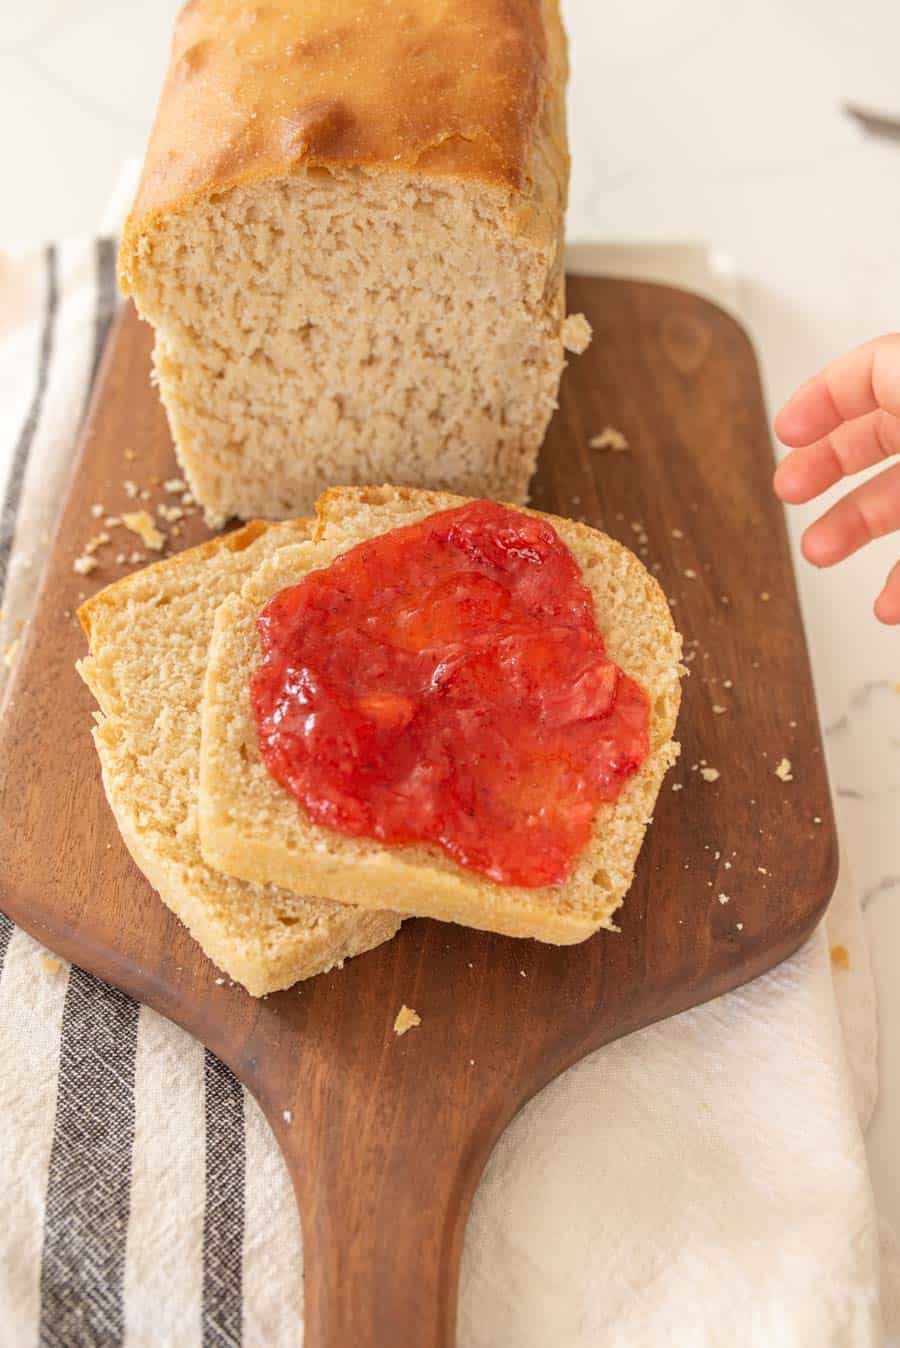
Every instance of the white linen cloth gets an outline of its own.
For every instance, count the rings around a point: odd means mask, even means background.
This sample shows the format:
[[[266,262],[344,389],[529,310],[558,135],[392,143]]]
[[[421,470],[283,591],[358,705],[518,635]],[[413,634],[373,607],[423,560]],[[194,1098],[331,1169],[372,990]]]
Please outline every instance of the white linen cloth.
[[[880,1278],[879,1228],[861,1140],[876,1094],[874,997],[858,902],[845,872],[827,922],[798,955],[747,988],[606,1047],[550,1085],[514,1122],[495,1149],[474,1204],[463,1256],[458,1343],[464,1348],[864,1348],[883,1343],[882,1316],[899,1333],[897,1263],[886,1233]],[[129,1348],[296,1345],[301,1236],[287,1175],[260,1111],[212,1056],[159,1016],[48,957],[29,937],[0,922],[0,1348],[39,1343],[79,1348],[124,1342]],[[109,305],[111,247],[81,239],[41,255],[0,259],[0,536],[11,554],[0,641],[11,665],[68,467]],[[596,250],[589,259],[596,268],[690,284],[735,302],[728,277],[707,267],[704,249]],[[831,971],[829,945],[846,946],[850,968]]]

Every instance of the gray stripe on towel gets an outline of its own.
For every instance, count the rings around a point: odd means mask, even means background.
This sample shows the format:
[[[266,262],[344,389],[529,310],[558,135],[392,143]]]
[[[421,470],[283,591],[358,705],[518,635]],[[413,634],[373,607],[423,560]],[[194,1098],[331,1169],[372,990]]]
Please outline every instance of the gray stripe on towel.
[[[6,954],[14,929],[14,923],[4,913],[0,912],[0,976],[2,972]]]
[[[135,1114],[134,1089],[139,1007],[130,997],[73,967],[65,1000],[61,1036],[57,1102],[47,1188],[41,1278],[40,1348],[115,1348],[124,1337],[123,1291]]]
[[[12,455],[10,470],[3,501],[0,507],[0,598],[4,590],[29,457],[39,423],[48,381],[53,349],[54,326],[59,300],[58,265],[56,245],[48,245],[45,251],[45,284],[44,317],[39,353],[34,395]]]
[[[206,1150],[206,1190],[203,1241],[202,1348],[240,1348],[242,1340],[242,1258],[245,1212],[245,1172],[246,1150],[242,1087],[227,1067],[207,1049],[205,1058]]]

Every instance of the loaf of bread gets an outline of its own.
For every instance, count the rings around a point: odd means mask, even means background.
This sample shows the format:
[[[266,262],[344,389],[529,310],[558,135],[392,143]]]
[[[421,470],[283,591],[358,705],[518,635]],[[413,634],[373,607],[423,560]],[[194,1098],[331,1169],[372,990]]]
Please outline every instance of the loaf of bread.
[[[132,574],[99,592],[78,610],[91,650],[78,669],[101,706],[94,732],[106,794],[124,840],[136,864],[214,962],[255,996],[286,987],[391,938],[400,922],[393,914],[302,898],[267,885],[249,883],[217,873],[202,861],[197,830],[197,800],[200,741],[200,705],[209,639],[216,607],[265,561],[309,534],[306,522],[269,526],[258,522]]]
[[[346,836],[313,824],[297,803],[270,775],[260,755],[249,690],[250,676],[259,659],[256,619],[261,607],[275,594],[362,541],[465,502],[448,495],[389,487],[333,490],[321,499],[315,539],[286,546],[264,561],[217,612],[210,646],[203,703],[199,815],[202,852],[212,866],[244,879],[312,891],[340,901],[382,906],[559,944],[578,942],[610,923],[627,890],[663,776],[678,754],[673,735],[680,701],[681,642],[658,584],[631,552],[602,533],[569,520],[547,517],[580,566],[584,582],[594,596],[596,617],[610,658],[642,686],[649,698],[649,755],[613,804],[598,808],[590,840],[565,884],[532,888],[498,884],[456,864],[434,845],[387,846],[365,838]]]
[[[523,502],[563,371],[564,293],[562,231],[568,179],[564,95],[568,64],[557,0],[265,0],[189,0],[178,21],[168,73],[139,188],[121,243],[120,284],[155,330],[155,366],[179,459],[210,520],[303,514],[327,485],[385,480]]]

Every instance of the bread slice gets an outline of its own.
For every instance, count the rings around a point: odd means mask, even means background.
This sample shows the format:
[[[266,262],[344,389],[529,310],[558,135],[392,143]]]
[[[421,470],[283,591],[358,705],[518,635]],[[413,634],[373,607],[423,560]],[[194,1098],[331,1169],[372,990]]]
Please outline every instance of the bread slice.
[[[215,963],[256,997],[290,985],[390,939],[400,924],[395,914],[303,898],[268,885],[251,883],[216,873],[201,857],[197,829],[197,800],[200,742],[200,707],[208,644],[216,607],[265,561],[310,534],[306,521],[273,526],[259,522],[131,574],[93,596],[78,610],[91,650],[77,668],[100,704],[93,733],[107,796],[123,838],[138,867]]]
[[[533,889],[496,884],[454,863],[431,845],[389,846],[340,834],[312,824],[292,797],[270,777],[259,752],[247,685],[259,658],[255,622],[259,610],[274,594],[361,541],[465,502],[450,495],[388,487],[332,490],[321,499],[315,540],[287,546],[261,564],[242,589],[224,602],[216,615],[208,662],[203,706],[200,794],[201,849],[209,863],[240,877],[314,890],[336,900],[394,908],[509,934],[562,944],[580,941],[601,927],[608,927],[632,880],[634,866],[664,773],[678,754],[672,738],[680,702],[681,642],[660,587],[632,552],[605,535],[570,520],[548,517],[580,564],[584,580],[595,598],[597,620],[611,658],[642,685],[650,700],[650,753],[638,773],[628,781],[616,803],[599,807],[592,837],[565,884]]]
[[[284,0],[251,7],[242,0],[191,0],[177,22],[170,65],[138,193],[122,238],[120,286],[155,329],[155,368],[180,462],[212,524],[232,515],[282,517],[309,512],[318,493],[333,483],[389,480],[522,502],[556,397],[564,361],[563,222],[568,182],[565,116],[566,49],[557,0],[413,0],[396,7],[377,0]]]

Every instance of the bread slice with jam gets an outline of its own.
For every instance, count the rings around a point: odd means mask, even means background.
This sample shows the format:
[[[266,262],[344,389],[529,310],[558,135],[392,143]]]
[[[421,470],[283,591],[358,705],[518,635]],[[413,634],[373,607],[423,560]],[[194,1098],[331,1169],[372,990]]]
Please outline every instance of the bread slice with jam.
[[[93,735],[100,761],[105,792],[124,841],[136,864],[212,960],[256,997],[328,969],[392,937],[401,920],[394,914],[321,901],[216,872],[201,857],[197,825],[201,699],[209,639],[216,608],[265,562],[312,533],[306,520],[270,525],[258,521],[127,576],[97,593],[78,609],[90,649],[77,668],[99,703]]]
[[[382,842],[376,832],[326,826],[272,774],[261,749],[252,687],[261,664],[258,616],[272,599],[366,542],[472,503],[443,493],[387,487],[333,489],[320,498],[315,536],[280,549],[258,565],[241,590],[225,599],[215,617],[207,664],[202,713],[199,812],[200,843],[207,864],[246,881],[319,894],[338,902],[434,917],[511,935],[560,944],[577,943],[611,922],[626,893],[663,777],[679,752],[673,738],[680,701],[681,642],[660,587],[636,556],[608,536],[571,520],[520,512],[551,527],[586,590],[607,658],[645,694],[645,754],[612,800],[601,801],[590,816],[585,840],[563,875],[550,883],[512,883],[491,878],[484,865],[461,864],[446,847],[430,841]],[[364,627],[379,623],[375,613],[364,618]]]

